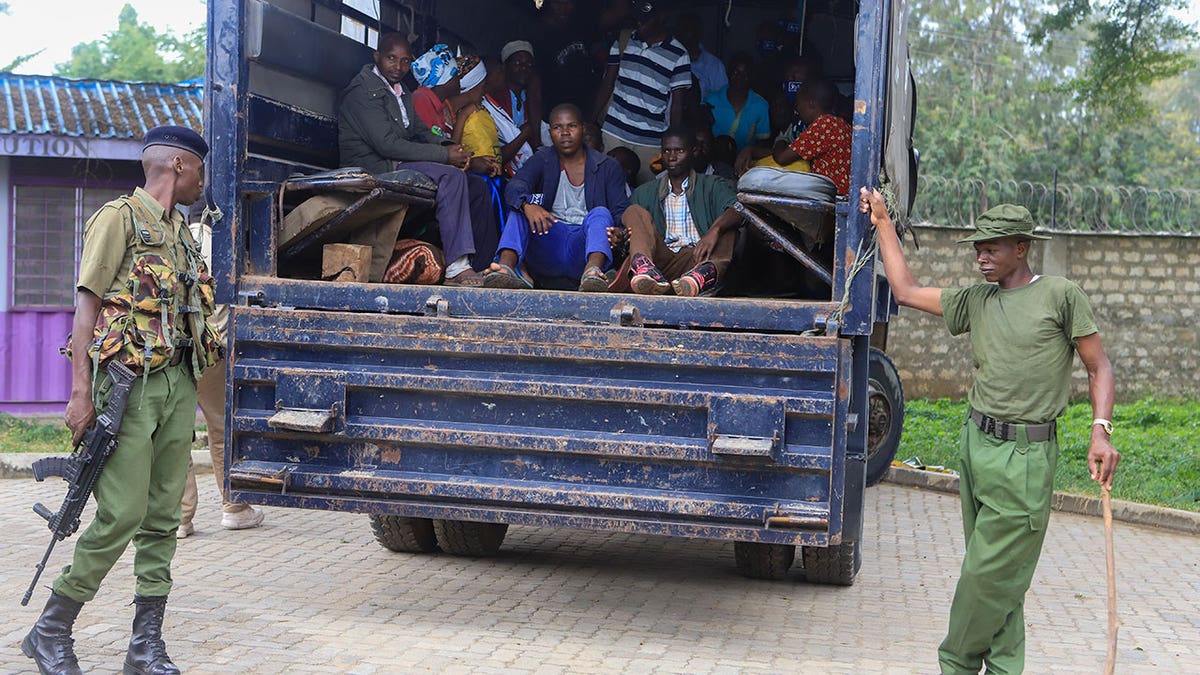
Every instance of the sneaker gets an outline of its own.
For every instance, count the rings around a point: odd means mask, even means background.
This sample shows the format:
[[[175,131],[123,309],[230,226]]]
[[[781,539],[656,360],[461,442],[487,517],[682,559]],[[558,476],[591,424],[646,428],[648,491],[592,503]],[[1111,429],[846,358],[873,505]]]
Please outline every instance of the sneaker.
[[[649,257],[642,253],[634,254],[630,264],[631,286],[634,293],[648,295],[663,295],[670,292],[671,286]]]
[[[695,297],[713,289],[717,282],[717,274],[715,266],[712,262],[705,262],[698,265],[678,279],[672,282],[671,285],[677,295],[687,297]]]
[[[264,510],[253,506],[245,510],[235,513],[223,513],[221,523],[223,528],[231,530],[237,530],[255,528],[262,524],[265,517]]]
[[[195,531],[194,524],[190,522],[186,523],[181,523],[177,529],[177,539],[183,539],[192,535]]]

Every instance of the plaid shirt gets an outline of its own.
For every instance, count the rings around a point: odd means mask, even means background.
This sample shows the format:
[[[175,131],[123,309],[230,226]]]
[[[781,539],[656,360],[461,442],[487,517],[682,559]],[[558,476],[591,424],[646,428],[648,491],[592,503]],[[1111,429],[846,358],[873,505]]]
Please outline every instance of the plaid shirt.
[[[699,240],[700,236],[691,215],[687,197],[688,189],[690,185],[690,178],[685,178],[681,187],[681,192],[677,194],[669,189],[664,200],[663,207],[666,227],[665,240],[666,245],[674,252],[678,252],[682,248],[694,244]]]

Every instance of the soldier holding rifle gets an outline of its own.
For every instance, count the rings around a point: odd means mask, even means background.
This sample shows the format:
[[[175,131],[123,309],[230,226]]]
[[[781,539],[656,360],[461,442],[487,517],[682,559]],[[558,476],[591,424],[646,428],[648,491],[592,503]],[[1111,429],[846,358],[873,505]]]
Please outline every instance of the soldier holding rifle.
[[[73,559],[56,580],[41,616],[22,643],[22,651],[35,661],[41,673],[80,673],[73,647],[72,626],[84,603],[93,599],[103,579],[132,540],[135,547],[135,617],[123,672],[159,675],[180,672],[167,654],[161,632],[164,610],[172,584],[171,569],[197,405],[195,381],[204,369],[221,358],[222,345],[204,319],[213,309],[213,280],[177,206],[190,205],[201,199],[207,143],[195,132],[184,127],[164,126],[147,132],[142,154],[146,185],[102,207],[86,224],[70,350],[73,357],[72,391],[64,418],[78,445],[113,395],[114,381],[105,366],[115,360],[136,374],[119,427],[116,445],[94,485],[97,508],[95,519],[76,542]]]

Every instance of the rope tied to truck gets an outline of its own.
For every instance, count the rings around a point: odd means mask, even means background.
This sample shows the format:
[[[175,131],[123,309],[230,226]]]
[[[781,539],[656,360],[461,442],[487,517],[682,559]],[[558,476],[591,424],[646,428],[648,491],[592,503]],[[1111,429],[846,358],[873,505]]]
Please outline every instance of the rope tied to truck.
[[[829,326],[840,325],[850,302],[850,292],[857,277],[869,263],[877,258],[879,248],[877,234],[872,226],[860,242],[856,252],[855,259],[848,272],[842,296],[836,308],[827,317],[824,325],[805,331],[801,335],[817,337],[827,335]],[[889,213],[893,217],[898,235],[902,242],[906,232],[911,234],[916,245],[917,243],[916,234],[909,225],[901,220],[896,214],[896,195],[890,184],[884,181],[879,188],[884,197]]]

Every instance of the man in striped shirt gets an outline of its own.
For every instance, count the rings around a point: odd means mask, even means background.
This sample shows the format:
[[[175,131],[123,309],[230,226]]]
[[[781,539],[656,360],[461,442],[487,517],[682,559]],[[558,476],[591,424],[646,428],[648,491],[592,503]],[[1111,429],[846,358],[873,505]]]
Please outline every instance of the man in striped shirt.
[[[682,121],[684,105],[683,92],[692,86],[691,62],[686,47],[670,36],[660,10],[652,2],[637,2],[634,8],[638,21],[638,29],[623,48],[620,39],[611,46],[604,82],[598,94],[596,109],[601,110],[612,97],[602,125],[605,147],[627,146],[638,155],[642,166],[638,176],[639,185],[655,177],[650,165],[658,154],[661,136],[668,127]]]

